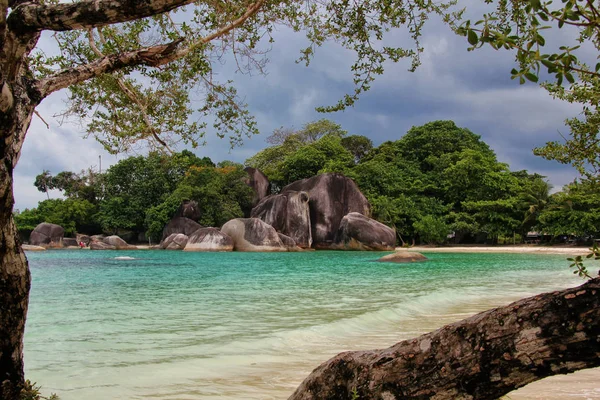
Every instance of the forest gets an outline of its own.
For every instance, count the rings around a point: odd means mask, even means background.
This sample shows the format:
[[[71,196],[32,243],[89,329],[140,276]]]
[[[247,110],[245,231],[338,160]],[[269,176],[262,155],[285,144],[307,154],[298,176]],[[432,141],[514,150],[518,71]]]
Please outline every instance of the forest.
[[[175,213],[183,200],[194,200],[199,204],[202,225],[219,227],[230,219],[248,216],[251,209],[253,192],[245,182],[245,166],[257,168],[269,178],[272,194],[294,181],[327,172],[341,173],[353,179],[371,204],[373,217],[396,230],[398,245],[461,243],[587,242],[599,236],[600,218],[600,193],[597,185],[585,179],[576,180],[550,195],[552,188],[544,176],[530,171],[512,171],[507,164],[499,162],[493,150],[476,134],[449,121],[436,121],[412,128],[397,140],[384,142],[376,148],[367,136],[351,134],[328,119],[308,123],[300,129],[278,128],[266,139],[270,145],[245,161],[244,165],[228,161],[215,163],[207,157],[201,158],[187,150],[170,154],[155,152],[123,159],[101,174],[91,169],[82,172],[62,171],[55,174],[43,170],[33,183],[42,193],[57,188],[64,197],[41,201],[36,208],[14,212],[21,239],[27,240],[29,234],[41,221],[62,225],[67,235],[104,233],[121,235],[129,241],[156,243],[161,240],[163,228]]]

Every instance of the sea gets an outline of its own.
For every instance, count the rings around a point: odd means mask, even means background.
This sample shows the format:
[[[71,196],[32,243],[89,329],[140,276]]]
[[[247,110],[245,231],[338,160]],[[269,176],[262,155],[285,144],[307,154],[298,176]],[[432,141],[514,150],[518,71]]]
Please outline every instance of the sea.
[[[404,264],[376,262],[385,253],[369,252],[314,251],[291,253],[196,253],[154,250],[116,251],[56,250],[28,253],[32,279],[24,349],[26,377],[41,386],[43,394],[57,393],[62,400],[127,399],[286,399],[316,366],[342,351],[384,348],[484,310],[543,292],[580,285],[583,281],[569,270],[567,255],[427,253],[428,261]],[[553,383],[533,384],[509,395],[509,399],[600,399],[600,370],[594,369],[562,377]]]

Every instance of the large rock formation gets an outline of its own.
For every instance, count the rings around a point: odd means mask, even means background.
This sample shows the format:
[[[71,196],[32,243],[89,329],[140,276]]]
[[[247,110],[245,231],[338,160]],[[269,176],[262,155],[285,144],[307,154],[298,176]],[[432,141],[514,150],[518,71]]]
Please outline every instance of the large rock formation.
[[[104,238],[103,241],[106,244],[113,247],[118,250],[135,249],[137,249],[137,247],[129,244],[124,240],[120,237],[116,235],[112,235]]]
[[[116,247],[114,246],[101,241],[92,240],[89,245],[90,249],[93,250],[116,250]]]
[[[198,221],[201,217],[201,213],[198,205],[196,201],[190,200],[184,200],[178,209],[174,216],[175,217],[182,217],[190,219],[194,221]]]
[[[186,246],[188,242],[188,236],[180,233],[173,233],[166,238],[160,243],[159,248],[169,250],[183,250]]]
[[[311,247],[312,241],[311,224],[309,206],[309,197],[307,193],[294,191],[289,190],[281,194],[273,195],[264,198],[256,207],[252,209],[251,216],[260,219],[273,227],[279,232],[292,238],[299,247],[306,248]]]
[[[63,238],[62,242],[65,247],[79,247],[79,243],[76,238]]]
[[[164,227],[163,232],[162,239],[165,239],[172,234],[177,233],[181,233],[189,237],[194,232],[202,227],[201,225],[191,219],[184,217],[175,217]]]
[[[257,218],[237,218],[229,221],[222,226],[221,231],[233,239],[234,250],[241,251],[250,251],[265,252],[270,251],[274,252],[281,251],[286,251],[286,247],[282,242],[274,228],[261,220]]]
[[[370,206],[366,198],[352,180],[340,174],[328,173],[294,182],[283,188],[281,195],[292,191],[308,193],[313,245],[316,248],[331,248],[341,221],[344,216],[351,212],[356,212],[370,217]]]
[[[89,245],[91,239],[89,235],[81,234],[77,234],[76,237],[77,243],[83,242],[85,246]]]
[[[64,236],[64,228],[58,225],[49,223],[42,223],[37,225],[30,235],[29,244],[36,246],[53,247],[63,247],[62,240]]]
[[[196,231],[190,236],[183,251],[232,251],[234,247],[234,243],[231,237],[216,228],[201,228]]]
[[[288,252],[289,251],[300,251],[303,249],[299,248],[293,238],[279,232],[278,231],[278,235],[282,243]]]
[[[257,205],[260,201],[270,193],[271,186],[267,178],[260,170],[250,167],[244,169],[248,174],[248,178],[245,182],[253,189],[254,193],[252,204],[253,206]]]
[[[346,250],[364,250],[387,251],[394,250],[395,246],[395,231],[387,226],[377,221],[356,212],[351,212],[342,218],[337,232],[334,239],[334,243],[333,247]]]

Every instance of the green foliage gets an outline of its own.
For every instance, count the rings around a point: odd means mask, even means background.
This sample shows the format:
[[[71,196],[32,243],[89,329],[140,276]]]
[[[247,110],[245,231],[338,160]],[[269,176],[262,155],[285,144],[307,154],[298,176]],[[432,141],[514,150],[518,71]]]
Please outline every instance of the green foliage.
[[[146,212],[145,216],[146,236],[157,242],[161,240],[162,236],[162,232],[165,226],[175,214],[184,199],[185,201],[191,196],[183,195],[181,189],[168,196],[164,202],[149,208]]]
[[[354,163],[359,163],[362,159],[365,156],[373,149],[373,145],[372,140],[364,136],[358,135],[350,135],[352,136],[342,137],[341,142],[342,146],[352,154],[354,158]]]
[[[98,225],[95,218],[97,210],[97,206],[86,200],[76,199],[51,199],[40,202],[37,208],[31,209],[26,209],[17,215],[15,215],[15,222],[20,233],[26,236],[39,224],[44,222],[57,224],[62,226],[65,230],[66,235],[73,235],[77,232],[90,233],[96,233],[98,229]]]
[[[243,217],[248,214],[252,205],[253,190],[243,182],[247,175],[240,164],[228,162],[219,163],[219,167],[209,166],[192,166],[173,192],[162,202],[148,209],[146,215],[147,236],[157,241],[161,238],[163,228],[173,216],[183,200],[192,200],[197,203],[200,214],[199,223],[204,226],[219,227],[230,219]]]
[[[418,127],[412,127],[398,142],[398,155],[404,159],[418,163],[421,170],[426,172],[438,169],[443,166],[452,161],[456,161],[458,153],[462,152],[463,150],[470,149],[482,154],[482,157],[490,157],[495,159],[495,155],[488,145],[482,141],[479,135],[474,134],[467,129],[457,127],[453,121],[434,121]]]
[[[240,165],[230,166],[220,168],[204,167],[191,167],[186,176],[173,194],[174,198],[179,199],[179,205],[182,200],[193,200],[197,202],[201,217],[199,221],[200,225],[219,227],[230,219],[242,217],[250,211],[253,194],[252,189],[243,182],[247,175]],[[172,199],[168,200],[172,203]]]
[[[225,59],[233,59],[238,71],[244,73],[263,73],[267,60],[266,54],[275,40],[271,32],[281,25],[306,34],[307,46],[300,50],[298,62],[309,64],[320,46],[332,40],[356,55],[350,68],[355,88],[336,104],[320,110],[325,111],[340,110],[353,105],[359,97],[384,70],[386,63],[409,59],[413,71],[420,63],[419,57],[423,49],[419,41],[424,25],[435,14],[450,23],[460,16],[449,10],[456,2],[382,0],[356,3],[335,0],[324,2],[271,1],[250,5],[246,2],[197,2],[161,14],[117,24],[108,24],[90,29],[60,32],[55,35],[59,48],[58,55],[47,55],[41,50],[34,50],[28,60],[33,77],[40,79],[74,67],[89,67],[104,57],[119,59],[119,55],[145,48],[136,59],[109,73],[98,74],[92,78],[69,86],[69,105],[65,115],[86,120],[88,135],[95,137],[111,152],[134,150],[140,141],[148,142],[151,149],[171,148],[181,141],[194,147],[204,144],[206,131],[212,129],[221,137],[228,137],[232,146],[239,144],[243,137],[258,133],[256,123],[232,81],[218,82],[215,71]],[[404,47],[396,46],[396,41],[385,40],[395,31],[405,33],[411,40]],[[163,60],[158,53],[166,49],[177,49]],[[192,107],[192,103],[201,105],[197,108]]]
[[[52,181],[52,177],[49,171],[47,170],[43,170],[43,172],[35,177],[34,186],[41,192],[43,192],[47,194],[49,200],[49,196],[48,191],[53,188]]]
[[[449,227],[443,219],[432,215],[426,215],[412,224],[416,232],[425,243],[432,244],[440,244],[446,241],[448,233],[450,232]]]
[[[353,155],[343,146],[342,141],[347,132],[342,129],[340,125],[325,119],[305,124],[302,129],[297,131],[281,128],[277,130],[266,140],[276,145],[266,148],[247,160],[245,164],[260,170],[267,176],[276,190],[296,180],[310,177],[323,172],[343,172],[353,164]]]
[[[349,136],[335,123],[322,120],[304,126],[302,131],[278,130],[272,145],[250,158],[246,163],[261,169],[280,188],[293,181],[326,172],[340,172],[353,179],[370,202],[374,218],[394,228],[402,242],[411,239],[431,243],[443,243],[450,232],[455,232],[457,240],[487,237],[488,241],[497,242],[500,237],[523,238],[533,229],[557,235],[596,236],[600,225],[600,194],[591,181],[576,182],[553,196],[547,195],[550,188],[543,176],[522,171],[511,172],[506,164],[498,162],[494,153],[477,135],[448,121],[437,121],[413,128],[399,140],[386,142],[375,148],[362,136]],[[111,167],[103,176],[62,172],[53,177],[48,173],[49,181],[69,195],[68,199],[43,201],[38,208],[24,211],[15,216],[20,232],[25,235],[41,222],[53,222],[64,226],[69,233],[98,231],[100,225],[105,232],[124,230],[144,232],[156,242],[161,238],[163,229],[185,199],[197,202],[201,216],[199,222],[206,226],[219,226],[230,219],[249,215],[253,191],[243,182],[247,177],[242,165],[228,161],[220,162],[217,167],[209,158],[200,159],[187,150],[170,156],[157,153],[125,159]],[[86,193],[92,193],[96,202],[85,200]]]
[[[592,279],[588,272],[586,267],[583,264],[583,257],[579,255],[573,258],[567,258],[567,260],[572,262],[569,267],[571,268],[575,267],[576,269],[572,272],[578,275],[583,278]],[[595,242],[592,248],[591,248],[589,253],[584,257],[587,259],[595,258],[593,260],[600,260],[600,250]]]
[[[115,232],[120,229],[133,230],[141,232],[146,230],[146,212],[155,206],[160,204],[174,191],[185,176],[189,168],[195,166],[214,165],[210,159],[201,159],[187,151],[169,156],[155,152],[151,153],[146,157],[142,156],[132,157],[122,160],[108,169],[103,178],[103,200],[100,204],[99,220],[105,232]]]
[[[97,202],[102,182],[102,176],[91,169],[87,171],[82,171],[78,174],[70,171],[62,171],[53,177],[48,170],[44,170],[41,174],[37,175],[34,182],[39,191],[44,192],[48,195],[48,190],[55,189],[62,191],[64,195],[69,198],[76,198],[88,200],[93,203]]]
[[[30,380],[26,380],[24,386],[21,390],[19,400],[61,400],[56,394],[52,394],[48,397],[46,397],[41,394],[41,387],[36,385],[36,383],[32,383]]]
[[[555,194],[550,197],[547,205],[540,213],[539,218],[541,229],[546,232],[553,235],[573,235],[581,237],[589,236],[596,237],[600,234],[600,187],[593,181],[584,180],[580,182],[575,182],[566,186],[562,191]]]

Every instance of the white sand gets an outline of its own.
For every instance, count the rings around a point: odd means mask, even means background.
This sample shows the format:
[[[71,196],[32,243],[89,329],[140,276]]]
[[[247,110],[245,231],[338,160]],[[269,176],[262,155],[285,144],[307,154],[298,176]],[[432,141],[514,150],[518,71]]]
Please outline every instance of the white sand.
[[[590,248],[585,246],[561,246],[528,246],[525,245],[521,246],[452,246],[442,247],[416,246],[407,248],[403,247],[397,247],[396,251],[432,252],[441,253],[445,252],[460,253],[528,253],[551,254],[585,255],[590,252]]]

